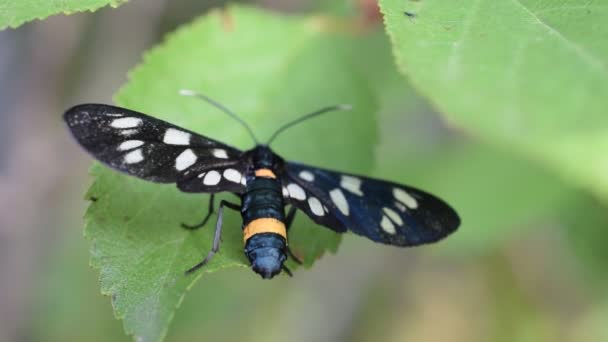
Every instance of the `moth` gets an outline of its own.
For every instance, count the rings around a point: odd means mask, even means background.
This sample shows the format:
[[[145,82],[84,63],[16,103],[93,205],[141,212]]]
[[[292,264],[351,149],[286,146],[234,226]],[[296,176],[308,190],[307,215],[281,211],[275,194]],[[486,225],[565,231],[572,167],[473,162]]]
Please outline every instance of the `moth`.
[[[283,264],[289,255],[298,261],[288,247],[288,234],[297,210],[304,212],[312,221],[339,233],[350,231],[379,243],[403,247],[414,246],[438,241],[456,230],[461,221],[454,209],[437,197],[409,186],[347,173],[332,171],[285,160],[271,150],[270,145],[279,134],[296,124],[327,112],[347,108],[347,106],[331,106],[303,116],[280,127],[265,144],[259,143],[249,126],[230,110],[202,94],[183,90],[182,95],[195,96],[205,100],[240,122],[248,131],[256,145],[248,151],[242,151],[194,132],[144,114],[127,109],[103,104],[81,104],[66,111],[64,119],[78,143],[97,160],[114,169],[145,180],[161,183],[175,183],[181,191],[191,193],[210,193],[208,212],[200,223],[192,225],[182,224],[185,229],[196,229],[204,226],[215,211],[215,193],[230,192],[238,196],[240,203],[220,200],[212,248],[200,262],[185,272],[191,273],[208,263],[219,250],[224,208],[240,211],[245,252],[253,270],[266,280],[283,271],[291,276],[291,271]]]

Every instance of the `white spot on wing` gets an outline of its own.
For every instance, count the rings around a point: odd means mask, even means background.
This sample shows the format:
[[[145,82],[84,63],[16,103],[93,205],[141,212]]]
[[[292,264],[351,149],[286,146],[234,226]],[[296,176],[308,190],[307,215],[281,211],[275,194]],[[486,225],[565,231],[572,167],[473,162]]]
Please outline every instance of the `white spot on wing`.
[[[320,202],[317,198],[313,197],[308,198],[308,203],[312,213],[318,216],[324,216],[325,213],[322,206]]]
[[[135,150],[128,153],[124,156],[124,162],[127,164],[133,164],[138,163],[144,160],[144,156],[143,155],[141,147],[140,149]]]
[[[342,191],[338,188],[336,188],[329,192],[331,198],[333,202],[336,206],[342,213],[343,215],[348,216],[349,214],[349,206],[347,201]]]
[[[415,209],[419,206],[417,200],[405,191],[403,190],[398,188],[394,188],[393,190],[393,194],[396,199],[407,207],[411,209]]]
[[[170,129],[167,129],[164,135],[163,142],[167,144],[174,145],[189,145],[191,136],[191,134],[177,129],[172,128],[168,128]]]
[[[214,149],[212,152],[213,156],[217,157],[215,158],[227,159],[228,157],[226,150],[222,149]]]
[[[137,133],[139,131],[136,129],[127,129],[119,132],[121,135],[125,136],[129,136]]]
[[[116,148],[120,151],[124,151],[139,147],[143,145],[144,143],[143,141],[139,140],[128,140],[123,142]]]
[[[402,212],[405,212],[406,211],[406,207],[401,203],[397,201],[393,204]]]
[[[115,128],[121,128],[119,129],[128,128],[132,128],[137,127],[142,125],[143,123],[142,119],[133,117],[123,117],[125,118],[121,118],[115,119],[113,120],[110,125]]]
[[[390,234],[395,234],[396,232],[395,228],[393,224],[389,219],[387,216],[383,215],[380,224],[381,228],[386,232]]]
[[[393,210],[387,207],[384,207],[383,210],[384,213],[394,222],[398,225],[401,226],[403,225],[403,221],[399,215]]]
[[[224,170],[223,174],[224,178],[225,178],[230,181],[235,183],[239,183],[241,182],[241,178],[242,176],[240,172],[234,169],[231,168],[229,169]]]
[[[214,170],[208,172],[203,181],[204,184],[209,186],[216,185],[220,182],[221,178],[221,177],[220,173]]]
[[[304,200],[306,199],[306,195],[303,189],[298,185],[294,183],[292,183],[287,186],[287,190],[289,194],[290,197],[296,199],[300,200]]]
[[[206,172],[203,172],[196,177],[200,178],[203,178],[205,176]]]
[[[107,113],[104,115],[112,117],[120,117],[123,115],[119,113]]]
[[[282,187],[282,193],[284,198],[285,198],[289,197],[289,193],[286,187]]]
[[[363,196],[363,194],[360,189],[361,185],[361,179],[355,177],[343,175],[341,178],[341,181],[340,186],[350,192],[359,196]]]
[[[304,170],[299,173],[299,177],[304,180],[309,182],[313,182],[314,180],[314,174],[308,171]]]
[[[175,161],[175,166],[176,170],[181,171],[182,171],[193,165],[196,161],[197,157],[191,149],[187,149],[184,151],[179,155],[178,156]]]

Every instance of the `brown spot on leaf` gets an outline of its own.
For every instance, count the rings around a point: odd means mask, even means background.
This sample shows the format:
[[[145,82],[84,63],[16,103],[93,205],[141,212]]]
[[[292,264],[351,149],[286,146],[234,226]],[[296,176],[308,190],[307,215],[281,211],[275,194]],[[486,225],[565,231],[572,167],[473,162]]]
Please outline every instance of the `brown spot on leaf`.
[[[222,28],[227,32],[232,32],[234,29],[234,21],[232,15],[229,10],[223,10],[221,14],[221,18]]]
[[[371,26],[376,24],[380,24],[382,21],[382,15],[380,9],[376,0],[357,0],[357,6],[360,13],[361,19],[365,25]]]

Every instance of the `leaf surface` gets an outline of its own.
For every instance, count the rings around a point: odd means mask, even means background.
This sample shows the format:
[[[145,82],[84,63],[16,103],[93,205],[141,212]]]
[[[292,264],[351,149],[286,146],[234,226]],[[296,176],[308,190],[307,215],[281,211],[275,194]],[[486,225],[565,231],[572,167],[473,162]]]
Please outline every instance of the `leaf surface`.
[[[512,0],[504,1],[475,0],[441,1],[415,1],[381,0],[380,4],[385,17],[386,28],[392,40],[393,48],[400,70],[410,78],[413,85],[439,109],[451,123],[475,136],[511,149],[547,164],[569,180],[608,201],[608,100],[608,27],[605,23],[608,7],[601,1],[571,1]],[[405,12],[413,13],[415,17],[406,17]]]

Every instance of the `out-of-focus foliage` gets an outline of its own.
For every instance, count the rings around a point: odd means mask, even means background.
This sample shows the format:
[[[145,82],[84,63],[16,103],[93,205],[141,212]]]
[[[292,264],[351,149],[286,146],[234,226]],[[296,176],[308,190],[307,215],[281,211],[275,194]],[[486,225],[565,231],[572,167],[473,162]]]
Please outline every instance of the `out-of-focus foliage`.
[[[608,250],[605,244],[608,239],[608,212],[603,204],[596,199],[585,195],[580,194],[567,201],[561,209],[558,216],[567,228],[564,232],[574,254],[579,257],[583,267],[584,275],[583,279],[602,291],[608,283],[608,267],[605,266],[608,261]]]
[[[10,27],[15,28],[26,22],[37,19],[43,19],[51,15],[60,14],[71,14],[77,12],[90,11],[94,11],[104,6],[109,5],[113,7],[117,7],[128,0],[64,0],[60,1],[38,0],[0,0],[0,30]]]
[[[605,156],[608,149],[608,44],[608,26],[604,23],[608,10],[602,1],[588,1],[583,4],[577,1],[551,2],[537,0],[500,2],[472,0],[442,2],[438,1],[405,2],[398,0],[381,0],[381,6],[384,12],[387,31],[391,38],[400,70],[408,76],[414,86],[445,114],[452,123],[476,137],[499,144],[546,163],[565,176],[608,201],[608,170]],[[404,11],[416,14],[415,19],[405,16]]]
[[[375,139],[375,103],[373,95],[364,78],[339,46],[352,44],[354,37],[348,32],[334,32],[332,19],[322,17],[288,18],[252,9],[235,7],[222,12],[214,12],[177,31],[161,46],[154,49],[145,56],[143,64],[130,73],[130,82],[115,96],[119,105],[150,114],[240,148],[250,148],[253,144],[244,129],[235,122],[200,100],[179,96],[179,89],[191,89],[203,92],[241,114],[263,141],[282,123],[323,106],[335,103],[351,103],[355,109],[347,113],[329,115],[291,130],[288,137],[281,137],[273,147],[286,157],[329,167],[367,173],[370,169]],[[93,171],[96,180],[87,196],[97,198],[88,209],[86,236],[92,243],[92,264],[101,271],[102,292],[111,296],[116,315],[124,321],[126,331],[138,339],[155,340],[162,338],[177,306],[197,276],[184,277],[184,271],[199,261],[211,247],[213,235],[212,224],[194,233],[179,228],[179,223],[199,221],[207,207],[206,196],[180,193],[175,186],[146,183],[101,167]],[[295,222],[298,227],[290,237],[291,248],[309,265],[327,250],[336,251],[340,235],[315,225],[305,217]],[[243,254],[243,244],[238,213],[228,213],[220,252],[202,271],[207,272],[248,263]],[[349,130],[334,130],[345,120],[349,123]]]

